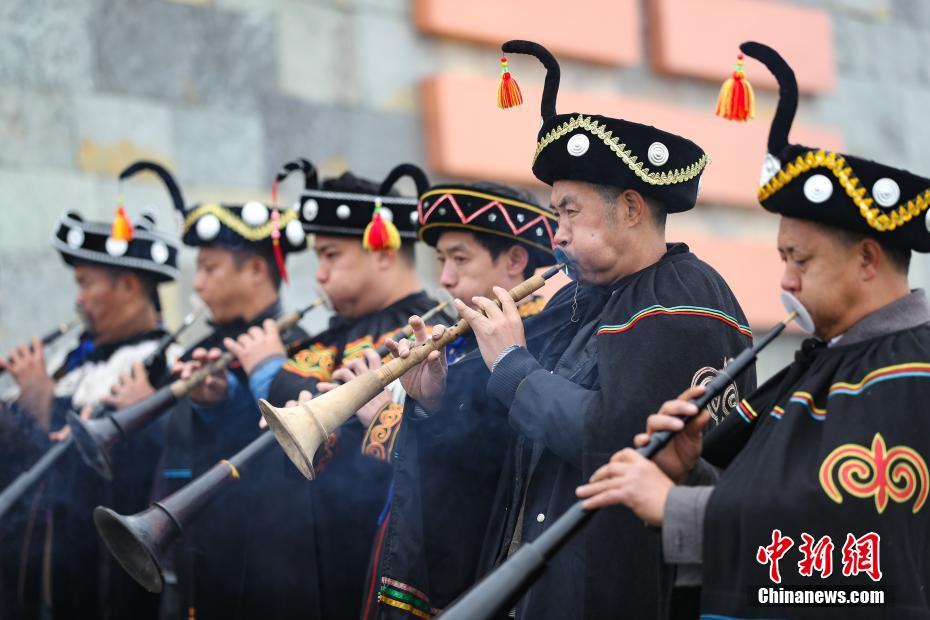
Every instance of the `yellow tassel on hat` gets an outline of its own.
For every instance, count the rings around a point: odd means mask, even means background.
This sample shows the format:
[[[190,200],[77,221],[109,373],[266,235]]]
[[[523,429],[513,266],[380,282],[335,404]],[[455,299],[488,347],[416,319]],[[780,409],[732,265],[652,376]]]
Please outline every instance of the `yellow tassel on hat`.
[[[505,109],[515,107],[521,105],[523,101],[521,91],[518,84],[509,71],[508,66],[508,62],[506,56],[502,56],[501,61],[502,73],[498,88],[497,99],[498,108]]]
[[[740,53],[732,75],[725,81],[720,90],[716,110],[716,115],[729,120],[744,121],[755,117],[755,101],[753,89],[747,79],[743,65],[744,55]]]
[[[366,227],[363,237],[363,247],[370,251],[398,250],[401,246],[401,242],[398,229],[392,222],[382,217],[381,210],[382,207],[380,198],[376,198],[375,207],[372,219]]]
[[[131,241],[133,238],[133,227],[126,214],[123,206],[118,206],[114,220],[112,225],[110,238],[121,241]]]

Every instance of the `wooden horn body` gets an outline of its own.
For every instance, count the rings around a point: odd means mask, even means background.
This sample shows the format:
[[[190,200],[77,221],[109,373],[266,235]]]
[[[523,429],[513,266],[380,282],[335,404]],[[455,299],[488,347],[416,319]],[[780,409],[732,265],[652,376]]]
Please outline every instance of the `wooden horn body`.
[[[275,408],[265,400],[259,400],[260,410],[274,436],[290,459],[307,479],[314,479],[313,457],[326,438],[366,403],[380,393],[384,386],[376,371],[370,371],[309,401],[293,407]]]
[[[269,427],[289,458],[307,479],[314,479],[313,459],[317,450],[330,434],[354,415],[357,410],[380,393],[382,389],[424,360],[433,351],[442,349],[469,329],[468,323],[462,319],[446,330],[438,340],[429,340],[413,348],[407,357],[392,359],[378,369],[370,371],[308,402],[292,407],[275,407],[263,399],[259,401],[260,410]],[[518,301],[528,296],[543,286],[547,278],[556,273],[558,269],[554,268],[543,274],[537,274],[523,282],[510,291],[512,298]]]

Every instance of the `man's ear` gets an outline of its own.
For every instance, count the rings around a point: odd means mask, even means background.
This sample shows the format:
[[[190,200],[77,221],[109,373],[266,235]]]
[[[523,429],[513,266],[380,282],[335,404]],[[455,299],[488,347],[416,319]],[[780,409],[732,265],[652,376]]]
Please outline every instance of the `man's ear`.
[[[619,219],[624,222],[630,227],[639,226],[648,215],[648,206],[643,196],[636,190],[627,189],[621,192],[618,201],[618,211]]]
[[[139,292],[143,288],[140,278],[133,273],[126,271],[118,274],[114,281],[114,290],[124,298],[130,298]]]
[[[529,261],[529,257],[527,249],[521,245],[515,244],[509,247],[504,257],[506,260],[506,270],[508,275],[518,277],[522,279],[525,270]]]
[[[866,237],[856,244],[856,252],[862,281],[869,281],[875,278],[878,273],[880,268],[886,263],[888,259],[880,245],[876,240]]]
[[[242,265],[241,271],[244,271],[248,278],[252,281],[253,285],[257,285],[266,279],[273,281],[272,274],[268,271],[271,267],[269,263],[264,257],[257,255],[252,255],[245,260]]]
[[[376,268],[380,271],[386,271],[393,267],[396,262],[401,259],[399,250],[383,250],[381,251],[374,252],[375,256],[375,262]]]

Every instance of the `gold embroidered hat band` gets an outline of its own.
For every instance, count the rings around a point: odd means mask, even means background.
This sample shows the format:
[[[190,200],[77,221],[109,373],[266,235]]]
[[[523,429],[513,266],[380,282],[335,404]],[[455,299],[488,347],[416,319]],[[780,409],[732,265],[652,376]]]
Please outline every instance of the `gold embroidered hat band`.
[[[274,250],[277,257],[306,248],[306,235],[295,207],[283,208],[257,201],[249,201],[242,204],[212,202],[197,204],[189,209],[179,206],[183,219],[182,240],[188,246],[219,245],[235,249],[249,247],[261,250]],[[315,183],[316,171],[309,162],[301,159],[286,163],[276,177],[273,194],[276,194],[277,184],[285,179],[291,172],[299,171],[303,173],[305,186]]]
[[[809,220],[872,236],[888,246],[930,253],[930,180],[900,169],[849,155],[789,143],[789,134],[798,104],[798,87],[793,70],[774,49],[757,42],[746,42],[739,47],[744,54],[762,62],[777,79],[779,86],[779,100],[769,133],[767,151],[762,168],[758,199],[766,210],[789,217]]]
[[[661,202],[670,213],[691,209],[696,201],[701,175],[709,161],[707,154],[691,140],[651,126],[611,117],[580,113],[556,114],[556,102],[561,72],[557,60],[543,46],[530,41],[512,40],[502,46],[503,52],[525,54],[537,57],[547,70],[541,105],[542,123],[533,160],[533,171],[536,177],[549,185],[559,180],[572,180],[636,190]],[[505,60],[498,102],[501,107],[510,107],[522,101],[518,87],[507,69]]]

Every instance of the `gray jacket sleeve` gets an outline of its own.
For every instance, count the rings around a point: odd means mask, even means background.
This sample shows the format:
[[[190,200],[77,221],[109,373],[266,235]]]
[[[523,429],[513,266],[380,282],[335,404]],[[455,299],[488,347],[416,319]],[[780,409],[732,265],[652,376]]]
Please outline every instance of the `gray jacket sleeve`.
[[[662,529],[662,549],[664,562],[677,565],[675,586],[692,586],[701,584],[702,571],[704,518],[707,504],[714,489],[713,485],[719,477],[718,470],[701,459],[684,485],[676,486],[671,489],[666,501]]]

